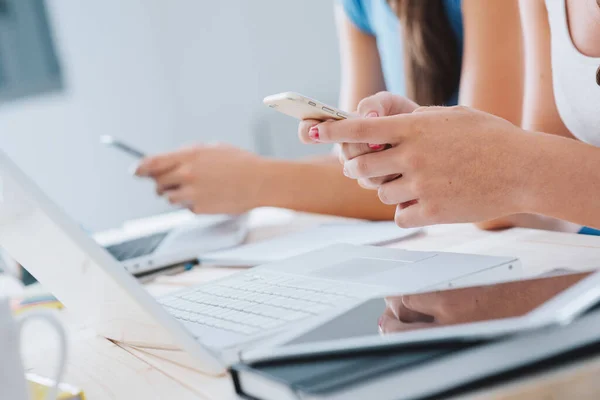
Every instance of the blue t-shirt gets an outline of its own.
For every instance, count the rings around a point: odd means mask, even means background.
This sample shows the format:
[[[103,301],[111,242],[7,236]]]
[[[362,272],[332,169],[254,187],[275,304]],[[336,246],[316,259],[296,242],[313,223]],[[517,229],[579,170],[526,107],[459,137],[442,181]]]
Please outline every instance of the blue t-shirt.
[[[406,95],[406,87],[404,77],[403,44],[402,33],[397,16],[391,8],[386,0],[340,0],[346,14],[352,23],[362,31],[376,37],[387,91],[402,95]],[[459,54],[462,59],[463,35],[463,26],[461,6],[461,0],[443,0],[450,24],[456,36],[459,47]],[[458,92],[450,99],[449,104],[457,104],[458,98]]]

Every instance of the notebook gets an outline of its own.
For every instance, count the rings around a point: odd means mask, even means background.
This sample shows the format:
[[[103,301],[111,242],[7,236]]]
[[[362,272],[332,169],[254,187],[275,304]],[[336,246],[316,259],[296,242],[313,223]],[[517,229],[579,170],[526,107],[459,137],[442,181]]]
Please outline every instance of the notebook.
[[[317,358],[305,358],[234,365],[231,371],[236,391],[240,396],[253,399],[272,400],[324,399],[336,396],[345,391],[344,399],[353,400],[351,393],[353,388],[368,385],[377,385],[378,381],[410,368],[415,368],[430,361],[442,358],[472,345],[462,343],[429,348],[422,346],[411,349],[404,348],[395,350],[389,348],[383,351],[341,355]],[[397,398],[397,388],[388,393],[377,391],[377,399]]]
[[[595,309],[568,325],[558,325],[516,335],[470,343],[455,343],[448,347],[433,346],[392,349],[386,346],[386,352],[372,353],[355,353],[320,359],[301,358],[233,365],[231,372],[236,392],[243,398],[257,400],[359,400],[373,398],[380,400],[431,399],[449,398],[543,372],[553,368],[600,354],[600,311]]]

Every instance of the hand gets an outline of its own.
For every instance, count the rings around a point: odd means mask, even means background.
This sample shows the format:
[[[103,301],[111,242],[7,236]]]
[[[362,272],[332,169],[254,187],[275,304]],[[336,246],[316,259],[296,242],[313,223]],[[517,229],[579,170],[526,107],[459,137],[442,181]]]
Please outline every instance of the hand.
[[[443,223],[466,222],[477,222],[524,211],[525,176],[535,170],[535,142],[530,140],[536,134],[524,134],[523,130],[498,117],[463,107],[422,107],[407,115],[368,119],[354,119],[321,123],[311,129],[318,131],[318,143],[389,143],[391,148],[375,153],[365,154],[345,162],[344,171],[347,176],[361,180],[397,175],[402,177],[378,186],[380,200],[386,204],[397,204],[396,221],[399,226],[410,227]]]
[[[136,176],[152,178],[156,184],[156,191],[159,196],[165,196],[171,204],[184,206],[196,213],[242,213],[259,206],[258,201],[258,195],[264,176],[262,169],[266,161],[256,155],[233,146],[218,144],[219,145],[196,146],[173,152],[144,159],[135,172]]]
[[[396,96],[388,92],[380,92],[361,101],[358,106],[357,115],[364,118],[372,118],[409,113],[413,112],[419,106],[407,98],[400,96]],[[386,143],[340,143],[339,161],[343,163],[361,155],[382,150],[386,147]],[[304,120],[299,124],[298,134],[301,141],[308,144],[318,142],[318,133],[312,128],[323,122],[315,120]],[[393,177],[386,177],[363,180],[359,180],[359,184],[366,188],[371,188],[382,183],[387,179],[393,179]]]
[[[520,316],[525,314],[590,274],[590,272],[579,273],[497,284],[493,285],[393,297],[386,298],[387,309],[379,320],[379,325],[381,333],[388,333],[487,320]]]

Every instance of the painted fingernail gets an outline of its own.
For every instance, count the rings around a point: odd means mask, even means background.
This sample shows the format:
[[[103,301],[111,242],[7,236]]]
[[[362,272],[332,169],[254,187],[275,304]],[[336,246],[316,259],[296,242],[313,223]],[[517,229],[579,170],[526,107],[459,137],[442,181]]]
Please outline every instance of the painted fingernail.
[[[319,140],[320,136],[319,134],[319,130],[317,126],[313,126],[309,131],[309,136],[312,140],[316,142]]]
[[[380,115],[377,112],[373,111],[371,112],[370,112],[364,117],[368,118],[372,118],[377,117]]]
[[[378,144],[368,144],[368,147],[373,150],[380,150],[384,148],[384,145]]]
[[[382,315],[380,318],[379,316],[378,323],[378,327],[381,328],[383,324],[383,319],[384,319]]]

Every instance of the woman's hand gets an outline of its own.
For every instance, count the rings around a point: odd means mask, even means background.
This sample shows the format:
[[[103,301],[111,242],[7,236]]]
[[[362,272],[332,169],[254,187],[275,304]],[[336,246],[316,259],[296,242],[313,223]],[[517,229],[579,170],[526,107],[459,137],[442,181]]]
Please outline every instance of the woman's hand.
[[[400,96],[396,96],[388,92],[381,92],[364,99],[359,103],[356,116],[364,118],[371,118],[410,113],[414,111],[419,106],[407,98]],[[371,143],[341,143],[340,160],[342,162],[350,160],[360,155],[383,149],[385,144]],[[320,140],[318,130],[312,129],[323,122],[315,120],[304,120],[299,124],[298,134],[301,141],[306,144],[316,143]]]
[[[195,213],[242,213],[259,206],[259,192],[266,175],[262,172],[268,162],[257,155],[232,146],[219,144],[217,145],[195,146],[178,151],[144,159],[135,172],[136,176],[152,178],[155,182],[157,195],[166,197],[171,204],[187,207]]]
[[[390,333],[402,331],[471,322],[520,316],[525,314],[590,274],[589,272],[556,276],[484,286],[386,298],[387,309],[379,320],[379,328],[382,333]]]
[[[526,176],[536,169],[536,142],[530,140],[536,134],[526,134],[523,130],[500,118],[481,112],[463,107],[422,107],[409,114],[381,118],[357,119],[322,123],[313,127],[312,141],[322,143],[385,143],[392,147],[374,153],[364,154],[345,161],[343,170],[347,176],[358,180],[365,186],[372,186],[373,179],[391,176],[400,177],[378,186],[380,200],[386,204],[397,204],[396,223],[403,227],[409,227],[445,223],[482,221],[506,215],[529,211],[525,206]]]

